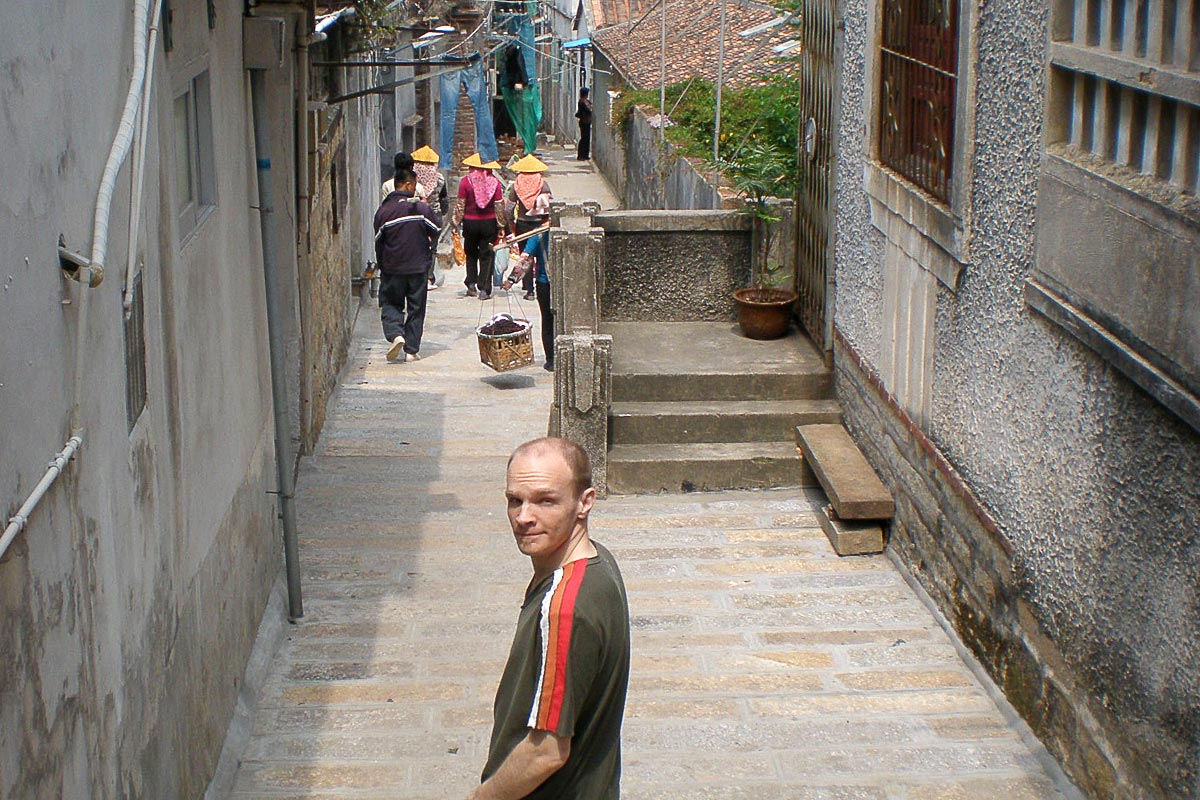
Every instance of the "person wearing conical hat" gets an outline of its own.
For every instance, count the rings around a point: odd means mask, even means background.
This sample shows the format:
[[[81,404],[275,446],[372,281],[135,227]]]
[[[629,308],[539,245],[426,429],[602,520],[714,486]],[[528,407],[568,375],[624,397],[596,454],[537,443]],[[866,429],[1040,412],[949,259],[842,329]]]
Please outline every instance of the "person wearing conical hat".
[[[509,166],[517,175],[506,197],[506,210],[513,221],[513,233],[518,236],[543,225],[548,221],[549,202],[553,195],[544,175],[549,169],[547,165],[531,153]],[[534,300],[534,272],[529,270],[523,278],[524,299]]]
[[[444,220],[448,210],[448,199],[445,178],[437,168],[440,158],[437,152],[427,145],[425,145],[412,152],[413,169],[417,177],[415,196],[420,200],[427,203]],[[432,265],[429,274],[429,290],[435,290],[439,287]]]
[[[501,167],[496,161],[482,162],[479,153],[474,153],[462,162],[469,170],[459,183],[452,225],[452,231],[461,228],[466,259],[465,296],[487,300],[491,295],[494,264],[494,252],[491,247],[501,229],[506,227],[504,211],[502,184],[493,172]]]

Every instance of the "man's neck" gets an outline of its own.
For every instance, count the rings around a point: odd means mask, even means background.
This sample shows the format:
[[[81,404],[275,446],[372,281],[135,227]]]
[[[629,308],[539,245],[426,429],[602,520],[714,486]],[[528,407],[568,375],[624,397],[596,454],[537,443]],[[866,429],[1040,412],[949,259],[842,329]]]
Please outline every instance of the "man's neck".
[[[534,575],[533,582],[537,583],[561,567],[574,561],[587,559],[597,556],[598,552],[591,541],[586,527],[579,526],[562,548],[554,553],[549,555],[545,560],[533,559]]]

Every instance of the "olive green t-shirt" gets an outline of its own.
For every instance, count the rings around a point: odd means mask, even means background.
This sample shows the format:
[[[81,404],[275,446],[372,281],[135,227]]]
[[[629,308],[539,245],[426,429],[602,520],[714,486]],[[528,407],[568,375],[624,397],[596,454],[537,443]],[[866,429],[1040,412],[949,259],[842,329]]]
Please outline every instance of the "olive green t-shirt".
[[[598,553],[596,557],[569,563],[527,590],[510,653],[496,696],[491,744],[482,779],[487,780],[531,729],[548,731],[572,739],[567,763],[528,796],[529,800],[618,800],[620,775],[620,737],[630,666],[630,635],[627,596],[618,567],[609,550],[594,542]]]

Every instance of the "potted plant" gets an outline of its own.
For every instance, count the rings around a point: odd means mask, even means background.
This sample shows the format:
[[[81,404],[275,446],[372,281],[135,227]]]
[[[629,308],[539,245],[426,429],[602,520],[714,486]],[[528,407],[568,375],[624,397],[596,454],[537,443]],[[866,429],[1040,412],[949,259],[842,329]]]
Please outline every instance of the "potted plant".
[[[782,154],[765,142],[756,142],[747,145],[735,159],[720,164],[720,170],[746,200],[742,211],[752,218],[752,286],[733,291],[738,310],[738,322],[744,336],[754,339],[772,339],[784,336],[789,331],[792,308],[799,296],[793,291],[777,285],[784,266],[770,260],[772,242],[775,234],[772,226],[780,220],[769,201],[776,189],[788,179],[788,165]]]

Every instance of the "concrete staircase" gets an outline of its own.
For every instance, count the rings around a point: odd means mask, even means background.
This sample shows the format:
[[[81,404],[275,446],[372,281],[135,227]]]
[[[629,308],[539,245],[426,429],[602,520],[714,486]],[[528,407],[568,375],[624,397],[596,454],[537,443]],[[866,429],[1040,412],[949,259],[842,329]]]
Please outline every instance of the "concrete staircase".
[[[730,323],[696,322],[653,323],[641,322],[606,322],[602,331],[613,336],[612,403],[609,420],[608,484],[610,493],[627,494],[818,485],[814,475],[798,456],[794,439],[796,426],[841,422],[840,406],[832,399],[831,374],[808,339],[796,333],[770,343],[744,339]]]

